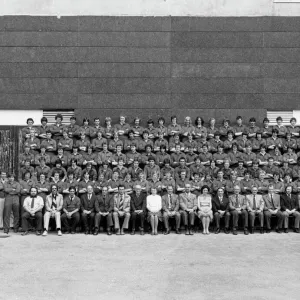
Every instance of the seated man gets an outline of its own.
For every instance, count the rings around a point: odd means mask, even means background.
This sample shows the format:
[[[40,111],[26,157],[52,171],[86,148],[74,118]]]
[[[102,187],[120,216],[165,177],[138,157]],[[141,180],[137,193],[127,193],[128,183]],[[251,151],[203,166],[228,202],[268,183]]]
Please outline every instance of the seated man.
[[[277,216],[277,227],[276,231],[277,233],[281,233],[281,229],[283,221],[281,209],[280,211],[280,197],[279,195],[274,193],[274,188],[273,184],[270,184],[268,188],[268,194],[267,194],[263,196],[264,204],[264,216],[266,224],[266,233],[270,233],[271,231],[271,216],[273,215]]]
[[[194,231],[194,223],[197,207],[197,200],[196,195],[192,194],[191,191],[191,184],[186,182],[185,187],[185,192],[179,195],[180,210],[180,214],[183,220],[183,221],[185,228],[185,235],[192,235],[194,234],[193,229]]]
[[[107,234],[107,235],[111,235],[111,228],[113,225],[112,214],[114,210],[114,201],[113,197],[108,194],[108,188],[107,186],[103,186],[102,190],[102,194],[98,195],[96,200],[95,203],[95,214],[96,212],[95,219],[95,228],[94,235],[98,235],[100,226],[100,223],[102,218],[106,218]]]
[[[95,206],[96,196],[93,191],[93,187],[89,184],[87,187],[87,193],[82,195],[81,200],[81,212],[82,210],[81,216],[85,232],[85,234],[91,234],[94,223],[95,215],[94,208]]]
[[[76,190],[74,186],[70,186],[69,191],[69,195],[65,196],[63,203],[63,212],[64,212],[61,217],[61,220],[66,230],[66,233],[70,233],[75,234],[76,230],[76,228],[80,220],[80,216],[79,211],[81,206],[80,199],[76,196],[75,195]]]
[[[125,235],[124,230],[129,228],[128,227],[128,226],[130,218],[130,206],[131,198],[129,195],[125,194],[125,188],[123,185],[119,185],[118,189],[118,193],[114,195],[114,210],[113,215],[116,233],[118,235]],[[121,230],[120,227],[119,220],[120,218],[124,218],[123,224]]]
[[[241,215],[243,220],[243,224],[244,232],[245,235],[248,235],[248,218],[247,205],[245,196],[241,195],[240,192],[240,188],[237,184],[234,188],[234,194],[229,197],[229,206],[230,212],[233,218],[233,234],[236,235],[238,234],[237,230],[238,226],[239,215]]]
[[[131,195],[131,199],[130,203],[131,207],[132,230],[131,234],[133,235],[135,234],[136,224],[136,218],[140,219],[140,234],[144,236],[144,225],[146,209],[146,194],[141,192],[141,187],[140,185],[136,185],[134,190],[136,191]]]
[[[285,194],[281,195],[280,200],[280,208],[281,206],[282,215],[284,223],[284,232],[288,234],[289,220],[289,216],[291,215],[295,217],[294,224],[294,230],[296,233],[300,233],[299,228],[300,215],[299,210],[299,201],[296,195],[292,195],[292,186],[288,185],[285,189]]]
[[[166,235],[170,233],[169,220],[169,218],[175,218],[176,226],[176,234],[180,234],[180,221],[179,204],[179,200],[178,195],[174,194],[173,188],[171,184],[170,186],[167,187],[167,194],[163,196],[162,197],[162,203],[163,217],[166,231],[165,234]]]
[[[225,227],[224,232],[229,235],[229,225],[230,217],[229,206],[229,202],[228,198],[224,195],[224,188],[220,187],[219,187],[217,191],[217,195],[212,199],[212,208],[216,224],[216,229],[215,234],[221,233],[220,232],[220,219],[224,217],[225,219]]]
[[[30,194],[29,196],[25,198],[23,206],[24,209],[24,213],[22,215],[22,227],[24,232],[21,234],[24,236],[28,234],[28,219],[32,218],[36,219],[36,233],[37,235],[41,235],[42,227],[42,223],[43,219],[42,210],[44,206],[44,202],[42,198],[43,197],[37,196],[38,191],[36,187],[31,187],[30,190]]]
[[[48,232],[49,222],[50,218],[55,218],[56,226],[58,232],[58,236],[62,236],[61,229],[61,212],[63,205],[63,199],[62,195],[58,193],[58,186],[54,185],[52,185],[51,190],[51,194],[46,197],[45,206],[46,210],[44,216],[44,229],[43,236],[47,236]]]
[[[254,232],[254,228],[255,216],[258,215],[260,226],[260,233],[263,234],[264,232],[263,225],[264,227],[264,220],[263,216],[264,202],[262,195],[258,195],[258,188],[254,185],[252,188],[252,194],[246,195],[247,209],[249,215],[250,229],[250,233],[253,234]]]

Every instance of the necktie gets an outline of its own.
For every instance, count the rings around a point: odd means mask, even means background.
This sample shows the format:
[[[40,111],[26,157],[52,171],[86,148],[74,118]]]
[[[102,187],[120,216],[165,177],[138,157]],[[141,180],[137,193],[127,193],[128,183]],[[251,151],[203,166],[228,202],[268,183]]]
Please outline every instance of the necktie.
[[[253,197],[253,210],[256,210],[257,209],[256,205],[255,194]]]
[[[223,204],[222,202],[223,200],[224,199],[220,198],[220,203]]]
[[[169,200],[168,198],[169,204],[169,209],[171,209],[171,195],[169,195]]]
[[[56,196],[57,195],[53,196],[52,205],[52,210],[53,208],[56,209],[57,207]]]
[[[123,201],[124,203],[123,199],[123,195],[122,194],[119,205],[119,210],[123,210]]]
[[[31,208],[34,208],[35,200],[36,197],[32,197]]]
[[[236,207],[239,208],[239,204],[238,195],[236,195]]]
[[[273,200],[273,195],[271,193],[270,198],[271,196],[271,200],[273,207],[274,210],[275,208],[275,206]]]

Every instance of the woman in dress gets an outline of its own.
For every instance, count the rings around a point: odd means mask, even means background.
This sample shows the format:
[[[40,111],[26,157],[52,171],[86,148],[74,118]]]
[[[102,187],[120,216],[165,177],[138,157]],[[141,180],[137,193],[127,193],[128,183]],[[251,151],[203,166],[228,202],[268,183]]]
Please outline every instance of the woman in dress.
[[[151,188],[151,193],[148,197],[147,195],[146,201],[147,205],[146,205],[148,212],[148,221],[150,220],[152,231],[151,235],[157,235],[158,222],[161,218],[162,200],[161,196],[157,195],[157,188],[153,185]]]
[[[209,225],[213,217],[212,210],[212,198],[210,194],[209,193],[209,187],[205,185],[205,186],[202,187],[201,191],[201,195],[198,196],[198,216],[200,219],[202,223],[203,227],[203,234],[209,234]]]

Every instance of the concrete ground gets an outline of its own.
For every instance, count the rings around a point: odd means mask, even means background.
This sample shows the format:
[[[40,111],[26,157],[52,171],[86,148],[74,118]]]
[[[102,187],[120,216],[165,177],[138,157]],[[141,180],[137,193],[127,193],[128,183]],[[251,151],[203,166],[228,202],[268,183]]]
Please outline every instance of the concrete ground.
[[[19,299],[23,300],[42,299],[161,299],[252,299],[300,299],[300,234],[290,233],[281,235],[274,233],[261,235],[257,234],[245,236],[240,232],[238,236],[221,234],[205,236],[201,234],[190,236],[172,234],[165,236],[161,234],[157,236],[145,235],[108,236],[102,233],[97,236],[86,236],[82,234],[58,236],[53,232],[46,237],[39,237],[32,233],[26,237],[12,233],[10,238],[0,239],[0,299]]]

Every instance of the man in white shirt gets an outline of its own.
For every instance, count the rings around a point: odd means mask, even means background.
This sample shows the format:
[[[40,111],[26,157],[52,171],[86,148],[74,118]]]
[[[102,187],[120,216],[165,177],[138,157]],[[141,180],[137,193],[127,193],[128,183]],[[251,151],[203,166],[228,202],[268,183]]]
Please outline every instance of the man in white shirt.
[[[151,189],[151,195],[147,196],[146,201],[146,205],[148,212],[151,225],[152,231],[151,235],[156,235],[158,234],[157,230],[158,226],[158,222],[162,215],[161,213],[162,205],[162,200],[161,196],[157,195],[157,190],[155,186],[154,185]]]
[[[37,235],[41,235],[42,227],[42,223],[43,219],[42,210],[44,206],[44,202],[42,197],[38,196],[37,195],[38,191],[36,187],[31,187],[30,192],[30,196],[26,197],[23,204],[24,211],[25,211],[22,216],[22,227],[24,231],[22,234],[23,236],[28,235],[28,220],[34,218],[36,221],[36,233]]]
[[[50,218],[55,218],[56,226],[58,233],[59,237],[60,236],[62,235],[61,230],[61,212],[63,205],[63,199],[62,195],[58,193],[58,186],[56,185],[52,185],[51,190],[51,194],[46,197],[45,206],[46,210],[44,216],[44,229],[43,236],[47,236],[48,232],[49,222]]]

